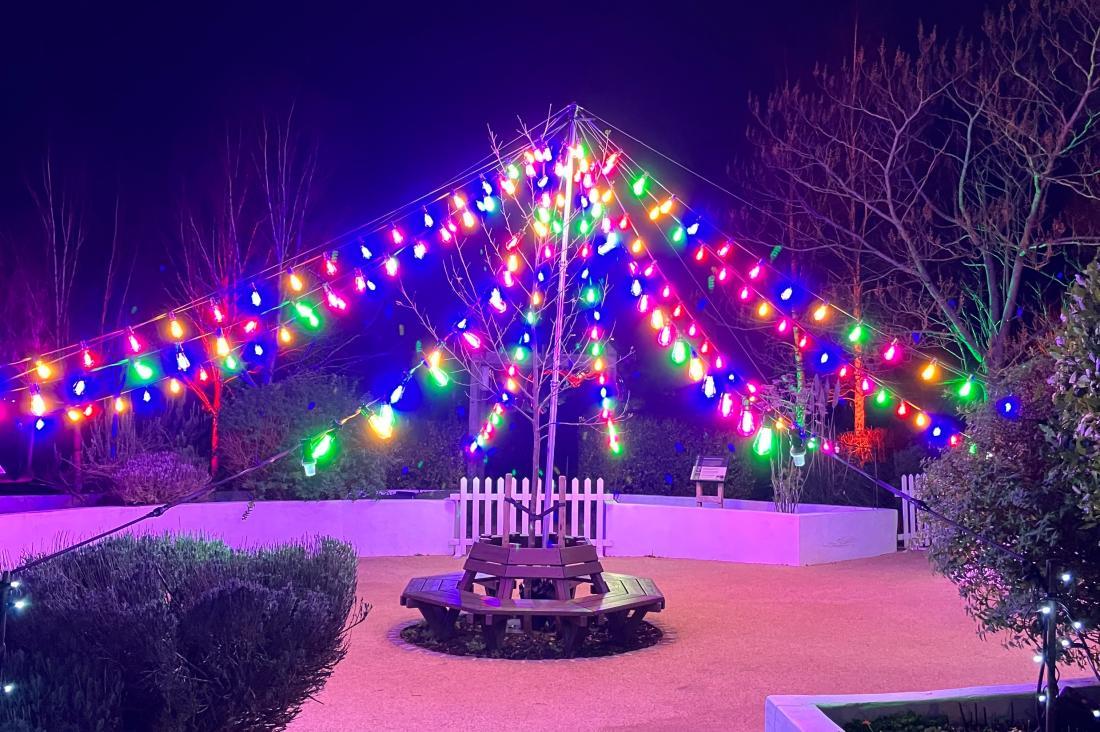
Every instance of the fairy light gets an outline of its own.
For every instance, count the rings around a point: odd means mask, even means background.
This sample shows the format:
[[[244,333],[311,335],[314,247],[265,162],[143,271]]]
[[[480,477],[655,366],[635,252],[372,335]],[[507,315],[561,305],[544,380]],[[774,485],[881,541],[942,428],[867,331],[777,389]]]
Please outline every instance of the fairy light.
[[[290,289],[296,293],[300,293],[304,288],[304,282],[298,274],[291,269],[288,273],[288,278]]]
[[[937,361],[933,359],[924,367],[920,373],[921,378],[925,381],[931,381],[936,378],[938,371]]]
[[[169,333],[172,339],[179,342],[185,335],[185,331],[182,324],[174,314],[170,314],[169,317],[170,318],[168,328]]]

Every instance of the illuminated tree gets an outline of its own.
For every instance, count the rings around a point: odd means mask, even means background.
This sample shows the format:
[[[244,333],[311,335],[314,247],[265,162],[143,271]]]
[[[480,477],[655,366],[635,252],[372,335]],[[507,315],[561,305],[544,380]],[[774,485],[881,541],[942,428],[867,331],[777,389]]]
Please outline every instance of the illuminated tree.
[[[438,382],[448,378],[441,367],[443,361],[459,365],[471,394],[498,394],[468,450],[473,455],[486,446],[505,419],[515,414],[529,423],[533,437],[530,472],[536,494],[543,474],[547,493],[554,474],[555,437],[559,425],[603,426],[608,431],[608,447],[613,453],[621,450],[615,422],[620,410],[614,398],[616,356],[610,345],[614,326],[604,309],[609,292],[608,259],[601,256],[615,248],[622,235],[601,225],[613,197],[599,167],[611,152],[581,137],[571,119],[562,138],[550,143],[551,130],[522,130],[528,173],[526,177],[508,152],[493,138],[499,181],[495,186],[487,177],[476,201],[456,192],[448,201],[448,217],[441,230],[451,232],[442,255],[444,277],[461,315],[443,326],[413,292],[403,288],[402,303],[413,311],[436,345],[426,357]],[[557,414],[567,392],[587,384],[597,395],[593,414],[565,420]],[[553,178],[554,188],[543,187]]]

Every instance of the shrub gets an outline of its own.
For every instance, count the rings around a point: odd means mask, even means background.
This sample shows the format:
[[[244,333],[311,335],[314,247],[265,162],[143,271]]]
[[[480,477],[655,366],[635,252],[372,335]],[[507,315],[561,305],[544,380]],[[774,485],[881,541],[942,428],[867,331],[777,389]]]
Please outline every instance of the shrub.
[[[345,653],[347,629],[364,618],[369,608],[362,604],[354,613],[356,560],[350,546],[326,539],[312,547],[288,546],[254,552],[233,551],[220,542],[146,537],[109,539],[28,570],[20,578],[32,605],[9,619],[7,675],[18,687],[0,708],[0,728],[44,730],[271,730],[285,728],[309,696],[317,692]]]
[[[580,455],[581,474],[604,478],[610,489],[627,493],[688,496],[695,494],[695,488],[689,477],[697,455],[729,455],[730,459],[725,482],[725,496],[737,498],[768,498],[766,470],[757,477],[747,455],[735,450],[735,445],[744,440],[733,433],[708,430],[684,421],[636,416],[622,422],[621,430],[624,449],[622,456],[614,456],[607,450],[605,440],[589,432],[582,432]]]
[[[298,445],[301,439],[312,435],[331,425],[332,421],[354,412],[360,401],[351,380],[340,376],[304,372],[276,383],[233,390],[220,414],[220,468],[227,476],[254,465],[257,460]],[[341,498],[374,493],[384,487],[387,461],[383,446],[368,436],[358,423],[352,423],[338,434],[334,451],[312,477],[306,477],[298,460],[287,458],[242,477],[233,487],[251,492],[258,498],[302,499]]]
[[[419,417],[401,421],[387,453],[386,485],[390,488],[456,488],[465,471],[461,442],[467,426],[453,418],[437,418]]]
[[[1050,355],[1040,355],[1009,371],[989,385],[988,400],[967,413],[967,432],[974,445],[970,450],[949,450],[926,466],[925,497],[932,506],[988,538],[1029,558],[1034,565],[1023,564],[987,544],[940,522],[930,522],[931,556],[937,568],[956,583],[971,615],[978,620],[980,633],[1008,630],[1010,645],[1038,645],[1040,630],[1035,607],[1041,596],[1039,569],[1050,559],[1056,571],[1071,570],[1076,574],[1069,603],[1072,616],[1084,623],[1093,649],[1100,640],[1100,564],[1095,561],[1100,535],[1095,509],[1100,492],[1100,450],[1096,430],[1096,408],[1100,403],[1100,380],[1095,371],[1100,358],[1100,271],[1090,266],[1089,275],[1073,288],[1062,328],[1056,333]],[[1013,398],[1010,419],[1003,417],[1005,398]],[[1065,652],[1079,660],[1081,651],[1076,645]]]
[[[209,482],[209,473],[205,466],[200,464],[186,453],[166,451],[135,453],[117,463],[103,469],[108,481],[108,494],[116,497],[126,504],[143,504],[168,502],[192,494]]]

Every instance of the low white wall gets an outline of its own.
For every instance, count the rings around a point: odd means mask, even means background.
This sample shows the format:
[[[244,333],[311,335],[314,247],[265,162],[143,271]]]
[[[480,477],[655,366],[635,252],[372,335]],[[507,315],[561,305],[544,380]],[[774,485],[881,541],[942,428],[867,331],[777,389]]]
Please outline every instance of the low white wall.
[[[723,507],[696,507],[692,498],[623,495],[607,505],[606,515],[609,556],[651,556],[801,566],[877,556],[895,552],[897,547],[897,510],[805,504],[794,514],[778,513],[770,502],[727,500]]]
[[[652,556],[766,564],[805,565],[876,556],[896,551],[896,514],[895,510],[805,505],[795,514],[778,513],[770,502],[728,500],[725,507],[696,507],[692,498],[649,496],[621,496],[606,504],[605,522],[609,556]],[[266,545],[311,538],[323,534],[351,543],[360,556],[452,555],[456,504],[449,500],[361,500],[357,501],[256,501],[248,518],[243,520],[247,502],[210,502],[182,505],[126,531],[137,534],[169,533],[199,535],[220,539],[235,547]],[[0,514],[0,566],[12,566],[25,554],[53,551],[132,520],[151,510],[147,507],[87,507]]]
[[[219,539],[234,547],[244,548],[328,536],[350,543],[360,556],[448,555],[452,553],[451,542],[454,529],[454,504],[449,501],[415,500],[353,501],[257,501],[247,519],[242,518],[248,505],[244,502],[213,502],[182,505],[170,510],[160,517],[147,520],[123,532],[130,534],[187,534]],[[93,507],[38,511],[15,514],[0,514],[0,566],[11,567],[25,554],[52,551],[114,527],[148,512],[150,507]]]
[[[1016,718],[1031,711],[1035,694],[1035,684],[983,686],[919,692],[849,695],[775,695],[767,697],[765,703],[765,732],[839,732],[843,729],[838,723],[876,718],[909,711],[927,715],[943,715],[954,721],[961,721],[960,712],[973,715],[977,709],[983,710],[991,721],[1000,718]],[[1061,680],[1061,687],[1074,687],[1094,701],[1100,699],[1100,687],[1093,678]]]

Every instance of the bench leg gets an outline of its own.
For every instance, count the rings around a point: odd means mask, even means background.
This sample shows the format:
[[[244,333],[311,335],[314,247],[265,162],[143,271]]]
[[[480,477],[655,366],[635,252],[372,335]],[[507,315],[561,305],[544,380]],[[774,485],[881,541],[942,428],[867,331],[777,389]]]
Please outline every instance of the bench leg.
[[[570,621],[565,619],[559,619],[558,637],[563,647],[564,654],[568,657],[572,657],[583,642],[587,636],[587,627]]]
[[[500,649],[503,645],[507,624],[507,618],[486,618],[484,623],[482,623],[482,636],[487,649],[493,651]]]
[[[613,613],[607,617],[611,638],[618,643],[628,640],[634,635],[648,611],[646,608],[639,608],[632,612],[628,611]]]
[[[421,605],[419,609],[436,640],[443,642],[451,639],[455,633],[455,624],[458,614],[457,610]]]

